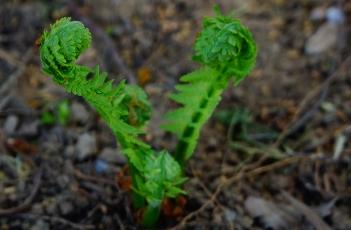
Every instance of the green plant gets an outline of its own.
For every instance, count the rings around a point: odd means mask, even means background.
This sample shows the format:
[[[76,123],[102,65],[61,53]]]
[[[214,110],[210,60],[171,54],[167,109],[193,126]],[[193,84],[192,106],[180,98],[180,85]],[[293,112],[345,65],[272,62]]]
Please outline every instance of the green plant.
[[[248,74],[254,65],[256,54],[256,46],[250,33],[239,21],[223,15],[217,10],[216,17],[204,19],[204,29],[196,40],[194,59],[206,66],[181,78],[182,84],[175,86],[179,92],[170,97],[177,102],[181,103],[183,107],[167,114],[163,128],[176,134],[180,140],[173,157],[165,150],[157,152],[137,137],[144,133],[143,129],[150,117],[151,108],[146,95],[142,89],[135,85],[128,85],[123,81],[114,86],[112,81],[107,80],[107,74],[100,71],[98,67],[91,68],[74,64],[80,54],[90,46],[91,40],[90,32],[79,21],[72,21],[68,18],[62,18],[52,25],[49,31],[44,32],[40,45],[40,56],[44,72],[52,76],[55,82],[65,88],[66,91],[85,98],[88,103],[97,110],[101,117],[110,127],[128,160],[130,173],[132,177],[133,203],[136,208],[144,209],[143,216],[143,225],[152,227],[158,218],[162,201],[166,198],[175,198],[184,193],[182,186],[186,179],[183,174],[183,165],[194,151],[201,127],[211,115],[214,109],[220,100],[222,92],[225,88],[229,80],[233,79],[236,84]]]
[[[179,80],[184,83],[176,86],[178,92],[171,95],[171,99],[183,105],[182,107],[170,112],[166,116],[166,122],[163,126],[164,129],[177,135],[179,141],[174,154],[175,159],[182,165],[190,158],[194,151],[202,127],[212,114],[221,99],[221,94],[227,86],[229,81],[233,80],[236,85],[246,77],[255,64],[257,52],[256,45],[252,36],[248,29],[241,25],[240,21],[227,16],[221,15],[219,9],[215,8],[217,14],[216,17],[205,18],[203,24],[203,29],[199,35],[195,43],[195,54],[193,59],[204,65],[202,68],[184,76]]]
[[[52,108],[56,111],[45,110],[42,114],[40,118],[41,123],[45,125],[52,125],[56,123],[57,122],[62,125],[64,126],[68,123],[70,114],[69,104],[68,100],[63,100],[54,106],[54,108]]]

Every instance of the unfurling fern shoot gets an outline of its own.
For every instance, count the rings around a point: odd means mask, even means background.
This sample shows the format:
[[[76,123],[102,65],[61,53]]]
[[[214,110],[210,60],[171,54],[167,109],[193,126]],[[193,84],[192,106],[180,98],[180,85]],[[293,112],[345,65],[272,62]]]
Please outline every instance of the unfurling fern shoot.
[[[251,34],[239,21],[223,15],[217,10],[217,16],[204,19],[204,28],[196,40],[194,60],[204,64],[202,68],[186,75],[181,78],[182,84],[175,86],[178,91],[170,97],[183,106],[168,113],[163,128],[168,131],[175,133],[180,139],[173,158],[167,151],[156,151],[137,137],[144,132],[144,127],[149,119],[151,111],[150,104],[144,91],[136,85],[129,85],[122,81],[115,86],[112,81],[107,79],[107,74],[100,71],[98,67],[92,68],[75,64],[79,55],[91,45],[91,35],[81,22],[73,21],[68,18],[62,18],[52,25],[49,31],[44,32],[40,46],[40,56],[44,72],[52,76],[53,81],[65,88],[67,92],[83,97],[94,108],[108,125],[116,137],[123,153],[128,158],[129,168],[132,178],[133,202],[135,207],[143,210],[143,218],[142,222],[144,226],[153,226],[158,218],[162,202],[166,198],[175,198],[184,193],[182,186],[186,179],[183,175],[183,167],[185,162],[194,152],[201,128],[211,115],[221,98],[221,94],[231,79],[237,85],[253,68],[256,57],[256,46]]]
[[[114,86],[112,81],[107,79],[107,74],[100,72],[99,67],[91,68],[74,64],[78,57],[91,43],[91,35],[81,22],[72,21],[68,18],[63,18],[52,25],[49,32],[44,32],[40,47],[40,56],[44,72],[52,76],[55,82],[65,88],[65,90],[73,94],[84,97],[87,102],[96,110],[112,130],[129,162],[129,169],[132,176],[133,202],[135,207],[144,209],[143,222],[144,226],[151,226],[157,221],[163,199],[167,197],[174,198],[185,192],[180,187],[185,181],[179,164],[166,151],[156,152],[147,144],[138,139],[138,135],[143,133],[143,127],[150,117],[150,105],[143,90],[135,85],[126,85],[124,81]]]
[[[176,160],[182,165],[189,159],[195,150],[198,138],[202,127],[212,114],[221,99],[221,95],[231,79],[236,85],[247,76],[254,66],[256,61],[257,51],[255,42],[249,30],[240,23],[240,21],[221,14],[218,8],[216,8],[217,17],[205,18],[203,24],[203,29],[199,35],[195,43],[195,51],[194,60],[204,65],[201,69],[195,71],[185,75],[179,80],[184,83],[176,86],[177,92],[171,95],[171,99],[181,104],[183,106],[165,115],[165,123],[162,127],[166,130],[171,132],[177,135],[179,141],[174,154]]]

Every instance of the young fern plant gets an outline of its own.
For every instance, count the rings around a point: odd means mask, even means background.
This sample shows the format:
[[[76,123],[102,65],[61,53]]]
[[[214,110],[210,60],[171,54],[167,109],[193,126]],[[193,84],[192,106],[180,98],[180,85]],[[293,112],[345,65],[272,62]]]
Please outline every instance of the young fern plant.
[[[184,193],[182,186],[186,179],[183,174],[184,165],[194,152],[201,128],[210,117],[221,98],[222,93],[231,79],[236,85],[250,72],[255,63],[257,53],[256,45],[250,32],[239,21],[228,16],[224,16],[216,8],[216,17],[204,18],[203,29],[196,40],[194,60],[204,65],[200,69],[185,75],[180,79],[182,83],[176,86],[178,92],[171,95],[171,99],[181,104],[181,107],[166,114],[162,128],[177,135],[179,142],[172,156],[165,150],[158,152],[139,139],[139,135],[144,134],[144,127],[149,119],[151,110],[147,97],[143,90],[135,85],[129,85],[122,81],[115,86],[112,81],[107,80],[107,74],[100,71],[98,67],[92,68],[75,64],[78,56],[91,45],[91,35],[81,22],[73,21],[68,18],[62,18],[52,25],[49,31],[44,32],[40,45],[40,55],[43,71],[52,77],[54,82],[60,85],[68,92],[82,97],[94,108],[111,129],[128,161],[130,173],[132,177],[133,204],[136,208],[144,210],[142,224],[148,227],[153,227],[159,217],[162,201],[166,198],[175,198]]]
[[[40,45],[40,55],[43,71],[52,77],[54,82],[60,85],[68,92],[83,97],[99,114],[112,130],[128,160],[129,168],[132,178],[133,202],[135,208],[144,208],[143,221],[144,226],[151,226],[157,221],[163,199],[167,197],[173,198],[185,193],[180,187],[185,181],[179,165],[167,151],[157,152],[137,137],[144,132],[143,128],[150,116],[150,105],[143,90],[135,85],[128,85],[123,81],[116,86],[107,78],[107,74],[100,71],[98,67],[92,68],[75,64],[79,55],[91,45],[91,35],[81,22],[73,21],[68,18],[62,18],[52,25],[49,31],[44,32]]]
[[[213,113],[221,98],[222,93],[226,89],[228,82],[233,81],[236,86],[250,73],[255,64],[257,53],[256,44],[250,31],[237,20],[229,16],[222,15],[218,7],[215,7],[216,17],[205,18],[203,22],[203,28],[196,40],[195,45],[195,54],[193,59],[203,65],[199,70],[196,70],[180,78],[181,84],[175,86],[177,92],[170,96],[170,98],[183,106],[173,111],[168,112],[165,116],[165,123],[161,126],[165,130],[175,134],[178,138],[178,143],[174,153],[175,159],[183,166],[186,161],[190,158],[194,151],[200,134],[201,128]]]

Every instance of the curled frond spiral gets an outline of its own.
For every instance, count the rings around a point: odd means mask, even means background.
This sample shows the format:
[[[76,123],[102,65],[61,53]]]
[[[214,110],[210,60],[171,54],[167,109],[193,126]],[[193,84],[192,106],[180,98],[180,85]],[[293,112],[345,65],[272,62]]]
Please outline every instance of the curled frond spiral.
[[[195,45],[195,51],[194,60],[213,68],[225,75],[229,77],[234,77],[234,82],[237,83],[241,81],[251,70],[254,67],[257,54],[256,44],[250,31],[240,23],[240,21],[229,16],[222,15],[217,11],[216,17],[205,18],[203,24],[203,29],[197,38]]]
[[[59,20],[54,24],[51,27],[49,32],[44,32],[41,42],[40,56],[44,71],[50,75],[54,76],[54,80],[60,83],[63,81],[65,76],[70,76],[65,73],[72,71],[75,66],[75,62],[81,53],[89,47],[91,43],[91,35],[89,31],[81,22],[77,21],[72,21],[66,17]]]

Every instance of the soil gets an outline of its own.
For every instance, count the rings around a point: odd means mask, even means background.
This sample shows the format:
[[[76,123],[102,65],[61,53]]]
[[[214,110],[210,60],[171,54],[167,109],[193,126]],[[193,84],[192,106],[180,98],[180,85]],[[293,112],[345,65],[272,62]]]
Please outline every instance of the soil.
[[[227,15],[233,12],[253,33],[259,48],[259,55],[255,69],[239,86],[230,86],[213,116],[204,128],[195,154],[187,165],[186,204],[175,218],[162,213],[157,229],[351,229],[351,68],[350,42],[351,2],[344,0],[298,0],[294,1],[282,0],[220,0],[216,2]],[[176,142],[175,138],[159,129],[163,113],[176,106],[167,98],[182,75],[199,67],[191,60],[193,42],[201,28],[202,17],[213,15],[214,0],[152,0],[148,1],[138,0],[82,0],[78,1],[1,0],[0,13],[0,229],[140,229],[136,211],[131,207],[130,194],[122,189],[119,183],[122,173],[126,171],[126,160],[121,153],[112,133],[95,112],[81,98],[69,95],[51,81],[41,70],[37,44],[44,29],[60,17],[69,16],[86,24],[93,33],[93,46],[80,57],[79,63],[91,66],[98,65],[117,81],[124,79],[131,83],[137,83],[145,89],[153,106],[153,113],[145,139],[157,149],[172,149]],[[68,106],[69,115],[60,120],[59,108]]]

